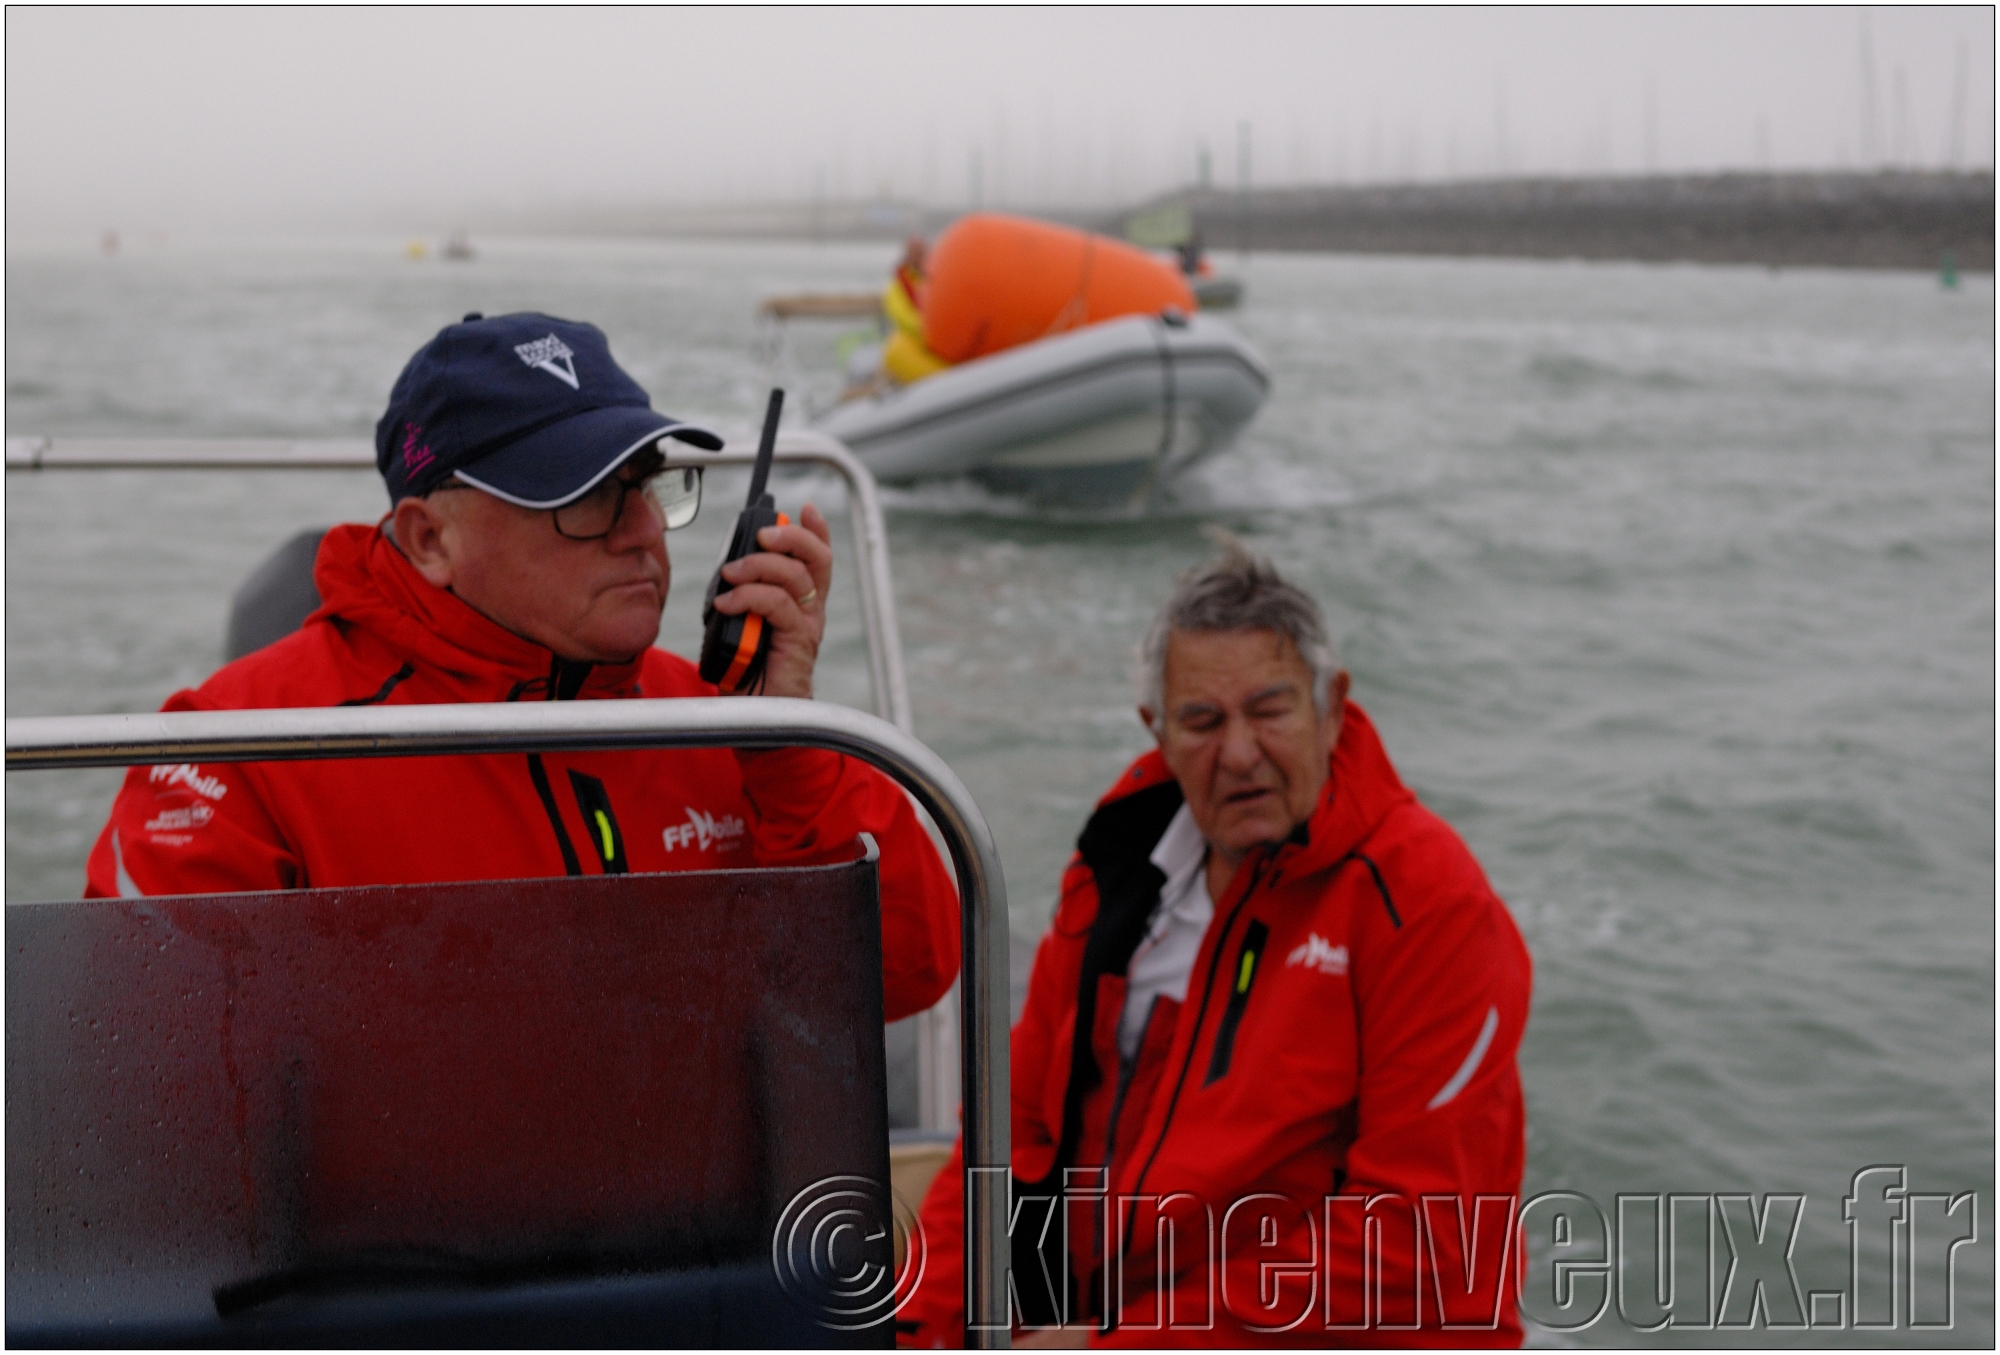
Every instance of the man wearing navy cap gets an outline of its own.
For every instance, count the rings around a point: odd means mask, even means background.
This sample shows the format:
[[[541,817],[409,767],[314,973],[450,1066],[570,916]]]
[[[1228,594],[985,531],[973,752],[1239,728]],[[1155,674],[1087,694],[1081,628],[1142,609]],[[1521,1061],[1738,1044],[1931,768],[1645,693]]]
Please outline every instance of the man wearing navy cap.
[[[654,647],[671,576],[664,532],[692,520],[699,505],[700,471],[665,467],[667,439],[717,451],[716,433],[657,413],[593,326],[535,314],[473,316],[440,331],[404,368],[376,431],[377,461],[393,507],[378,525],[338,525],[323,538],[314,573],[322,604],[295,634],[224,667],[199,688],[174,694],[165,711],[715,695],[689,662]],[[892,1020],[932,1005],[955,977],[959,947],[955,890],[904,794],[876,771],[827,751],[698,749],[133,768],[89,861],[87,894],[134,896],[813,863],[846,858],[861,831],[879,843],[886,1015]],[[760,693],[809,699],[833,563],[826,520],[808,503],[795,524],[764,528],[757,551],[725,567],[718,612],[759,614],[773,638]]]
[[[397,382],[376,432],[377,462],[393,502],[388,533],[429,583],[451,590],[484,616],[569,662],[617,663],[644,652],[656,637],[670,573],[662,532],[690,521],[699,504],[700,472],[661,473],[662,441],[671,438],[714,452],[723,446],[715,432],[653,412],[647,394],[612,361],[604,336],[595,327],[528,313],[488,319],[475,314],[446,329],[414,357]],[[726,615],[756,610],[774,627],[765,692],[807,698],[825,614],[818,604],[830,577],[829,533],[817,508],[807,505],[800,526],[766,529],[768,551],[735,562],[724,574],[734,587],[715,602]],[[661,526],[653,532],[638,500],[625,510],[626,486],[641,487]],[[601,547],[568,547],[550,540],[549,526],[560,539],[607,542]],[[625,529],[616,547],[609,544],[614,525]],[[484,492],[450,497],[444,491],[466,488]]]

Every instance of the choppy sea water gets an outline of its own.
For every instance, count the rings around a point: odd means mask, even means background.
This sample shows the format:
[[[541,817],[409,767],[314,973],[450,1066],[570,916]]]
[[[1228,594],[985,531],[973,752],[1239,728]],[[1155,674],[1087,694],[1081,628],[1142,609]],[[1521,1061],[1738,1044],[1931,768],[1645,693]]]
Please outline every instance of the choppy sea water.
[[[1273,395],[1243,441],[1144,514],[1060,516],[956,483],[886,493],[917,730],[964,778],[994,825],[1018,937],[1038,935],[1088,806],[1147,739],[1132,712],[1131,654],[1174,575],[1208,553],[1204,523],[1235,530],[1322,598],[1355,684],[1407,781],[1463,834],[1514,911],[1536,959],[1536,1001],[1521,1059],[1531,1123],[1527,1196],[1576,1191],[1603,1217],[1629,1287],[1587,1326],[1542,1304],[1536,1344],[1990,1344],[1994,1338],[1994,296],[1990,276],[1949,291],[1922,274],[1287,256],[1220,259],[1249,283],[1236,323],[1272,364]],[[469,310],[541,309],[597,322],[665,411],[747,426],[775,371],[807,402],[831,398],[844,326],[795,325],[781,352],[754,316],[764,295],[878,286],[893,252],[859,247],[488,241],[474,263],[412,262],[386,240],[286,246],[139,244],[118,257],[14,250],[7,258],[7,434],[367,436],[403,359],[436,328]],[[6,486],[6,714],[147,710],[218,665],[228,595],[261,557],[299,527],[380,514],[380,484],[361,474],[8,474]],[[10,901],[74,896],[116,774],[9,776],[5,894]],[[1856,1259],[1841,1202],[1864,1167],[1904,1167],[1906,1217],[1893,1328],[1772,1328],[1792,1305],[1768,1292],[1750,1330],[1709,1327],[1743,1313],[1745,1276],[1797,1285],[1809,1316],[1834,1316],[1806,1293],[1888,1284],[1870,1231]],[[1637,1229],[1616,1232],[1668,1193],[1709,1198],[1714,1273],[1705,1293],[1684,1255],[1674,1324],[1645,1332]],[[703,520],[671,541],[679,576],[662,643],[691,653],[700,591],[739,490],[717,476]],[[1786,1223],[1785,1196],[1805,1196],[1789,1270],[1756,1252],[1724,1295],[1735,1194]],[[820,695],[866,706],[869,692],[851,588],[837,591]],[[1977,1240],[1951,1254],[1955,1198],[1976,1194]],[[837,485],[807,479],[780,494],[838,502]]]

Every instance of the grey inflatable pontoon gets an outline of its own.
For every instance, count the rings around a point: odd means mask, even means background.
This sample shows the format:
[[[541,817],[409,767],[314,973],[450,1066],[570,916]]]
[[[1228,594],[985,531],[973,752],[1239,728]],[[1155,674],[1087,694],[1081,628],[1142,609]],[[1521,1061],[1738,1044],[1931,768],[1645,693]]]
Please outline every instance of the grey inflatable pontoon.
[[[1202,459],[1225,449],[1256,413],[1269,390],[1270,374],[1261,357],[1227,323],[1207,317],[1170,314],[1111,320],[959,365],[911,385],[841,404],[821,419],[818,428],[845,443],[880,481],[903,482],[968,475],[1002,492],[1026,494],[1038,500],[1100,505],[1130,502]]]

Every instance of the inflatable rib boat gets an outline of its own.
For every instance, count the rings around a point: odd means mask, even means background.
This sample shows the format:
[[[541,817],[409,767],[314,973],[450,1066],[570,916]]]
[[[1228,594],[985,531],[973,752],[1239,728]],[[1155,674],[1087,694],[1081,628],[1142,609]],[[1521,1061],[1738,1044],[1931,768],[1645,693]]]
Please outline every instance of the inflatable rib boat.
[[[1132,500],[1187,466],[1225,447],[1256,412],[1268,389],[1269,374],[1260,358],[1225,324],[1193,314],[1196,297],[1179,270],[1133,245],[1046,222],[984,213],[959,219],[927,251],[915,240],[883,299],[883,313],[892,325],[875,374],[853,371],[852,396],[820,420],[820,429],[846,443],[880,480],[901,481],[970,475],[997,489],[1047,500],[1111,505]]]
[[[1226,448],[1259,409],[1269,387],[1269,370],[1251,347],[1222,321],[1172,314],[1114,319],[966,362],[909,385],[838,406],[820,421],[821,430],[841,440],[884,482],[970,476],[992,488],[1044,500],[1104,506],[1132,501],[1199,460]]]

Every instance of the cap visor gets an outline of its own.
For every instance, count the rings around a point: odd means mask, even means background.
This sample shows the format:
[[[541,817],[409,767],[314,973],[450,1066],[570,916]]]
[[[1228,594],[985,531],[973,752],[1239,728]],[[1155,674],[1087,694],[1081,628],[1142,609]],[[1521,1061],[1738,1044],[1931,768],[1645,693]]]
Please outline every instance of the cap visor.
[[[679,422],[642,406],[619,406],[587,411],[538,431],[457,471],[457,478],[506,501],[531,509],[557,508],[581,496],[635,454],[667,435],[716,451],[723,445],[721,439],[707,428]]]

